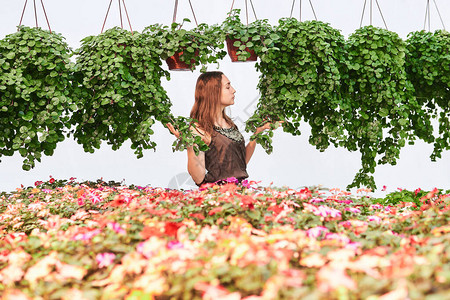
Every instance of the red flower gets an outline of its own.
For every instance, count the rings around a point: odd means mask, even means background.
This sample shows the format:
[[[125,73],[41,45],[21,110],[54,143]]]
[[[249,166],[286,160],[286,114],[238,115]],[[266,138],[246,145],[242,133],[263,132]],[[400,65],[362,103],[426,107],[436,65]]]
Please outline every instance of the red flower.
[[[173,222],[166,222],[165,227],[165,231],[166,235],[176,237],[178,229],[183,225],[181,223]]]
[[[52,184],[55,182],[55,179],[51,177],[50,178],[49,183]]]

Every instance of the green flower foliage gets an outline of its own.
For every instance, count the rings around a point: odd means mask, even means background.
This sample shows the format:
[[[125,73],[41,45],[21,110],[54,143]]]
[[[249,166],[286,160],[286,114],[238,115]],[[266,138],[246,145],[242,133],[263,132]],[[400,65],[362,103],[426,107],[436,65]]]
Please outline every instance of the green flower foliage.
[[[183,52],[180,56],[180,60],[188,64],[193,71],[197,66],[202,65],[202,71],[206,71],[206,65],[209,63],[216,63],[226,55],[226,52],[222,50],[224,45],[220,29],[217,25],[200,24],[191,30],[186,30],[181,28],[185,22],[190,22],[190,19],[184,19],[183,23],[173,23],[170,27],[159,24],[152,25],[144,29],[143,34],[147,36],[152,41],[154,49],[162,59],[166,59],[177,53]]]
[[[371,26],[367,26],[359,29],[349,37],[346,45],[348,70],[344,78],[345,88],[344,92],[349,99],[350,109],[346,110],[344,117],[346,121],[345,128],[348,133],[348,138],[344,144],[348,150],[359,150],[361,154],[362,167],[349,188],[364,185],[375,189],[375,183],[373,177],[367,173],[374,173],[377,163],[395,165],[401,149],[408,140],[411,144],[416,137],[429,141],[433,137],[429,135],[431,125],[422,106],[416,99],[412,83],[408,80],[405,67],[405,60],[406,44],[396,33]],[[382,156],[377,161],[378,154]]]
[[[76,51],[77,57],[74,76],[76,85],[75,96],[81,108],[72,115],[71,122],[75,127],[73,134],[78,143],[82,144],[86,152],[94,152],[94,148],[99,148],[103,140],[112,146],[112,150],[117,150],[126,140],[130,140],[138,158],[143,157],[143,149],[154,149],[157,145],[149,139],[154,132],[151,128],[155,121],[166,120],[170,114],[171,103],[167,96],[166,92],[161,85],[161,77],[169,77],[169,73],[161,68],[162,63],[156,50],[156,41],[147,36],[136,32],[132,33],[116,27],[109,30],[98,36],[91,36],[83,39],[81,48]]]
[[[303,120],[309,123],[311,127],[310,143],[323,152],[331,143],[335,144],[344,137],[342,109],[347,107],[340,94],[342,61],[344,57],[344,38],[340,32],[327,24],[316,21],[300,22],[293,18],[280,19],[279,24],[265,41],[269,50],[264,54],[260,55],[261,60],[256,67],[261,72],[260,81],[258,85],[261,95],[257,110],[247,123],[247,130],[253,130],[266,121],[285,120],[284,130],[294,135],[300,135],[300,122]],[[270,139],[273,133],[269,131],[264,134],[260,134],[256,139],[265,149],[269,154],[272,150]]]
[[[17,32],[9,35],[0,41],[0,156],[11,156],[18,151],[24,159],[22,169],[29,170],[35,166],[35,161],[40,161],[42,154],[52,155],[58,143],[64,140],[64,132],[68,123],[69,113],[77,108],[71,98],[71,71],[72,65],[70,61],[71,51],[61,35],[37,28],[30,28],[21,26]]]
[[[427,107],[427,111],[431,118],[438,118],[439,122],[439,133],[434,142],[434,150],[431,156],[433,161],[441,157],[442,150],[450,150],[450,54],[450,34],[445,31],[439,30],[433,33],[424,31],[413,32],[408,35],[407,46],[407,69],[409,77],[415,88],[418,101]],[[434,133],[430,131],[430,136]]]
[[[246,49],[252,50],[259,54],[266,52],[268,49],[267,45],[272,44],[272,38],[277,41],[278,36],[273,34],[271,26],[266,19],[262,20],[258,20],[246,25],[241,22],[240,17],[240,9],[233,9],[225,20],[221,25],[221,28],[223,36],[223,40],[228,39],[235,40],[233,46],[238,48],[237,54],[239,61],[245,61],[252,55]]]

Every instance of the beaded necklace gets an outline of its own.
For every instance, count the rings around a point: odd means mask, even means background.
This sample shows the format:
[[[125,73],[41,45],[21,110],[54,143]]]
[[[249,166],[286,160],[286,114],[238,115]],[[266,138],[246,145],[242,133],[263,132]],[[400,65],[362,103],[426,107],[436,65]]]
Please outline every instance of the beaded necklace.
[[[244,140],[244,138],[237,128],[236,127],[226,128],[222,128],[217,126],[213,126],[213,129],[223,135],[232,140],[236,142],[240,142]]]

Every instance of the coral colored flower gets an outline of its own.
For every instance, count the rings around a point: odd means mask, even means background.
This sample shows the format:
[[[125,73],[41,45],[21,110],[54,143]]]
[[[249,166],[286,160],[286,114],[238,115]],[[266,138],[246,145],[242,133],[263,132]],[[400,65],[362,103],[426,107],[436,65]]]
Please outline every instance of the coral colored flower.
[[[107,267],[107,266],[111,265],[114,260],[116,256],[114,253],[99,253],[98,255],[97,253],[96,259],[99,268]]]
[[[223,210],[223,208],[221,207],[217,207],[215,208],[211,210],[210,210],[208,214],[211,216],[212,216],[219,212]]]

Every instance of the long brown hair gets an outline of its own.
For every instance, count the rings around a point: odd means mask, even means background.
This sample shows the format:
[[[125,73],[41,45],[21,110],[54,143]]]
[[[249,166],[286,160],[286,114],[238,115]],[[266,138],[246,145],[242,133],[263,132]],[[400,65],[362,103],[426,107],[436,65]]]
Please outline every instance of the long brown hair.
[[[213,136],[213,129],[217,112],[220,108],[222,89],[222,77],[223,73],[219,71],[214,71],[210,72],[206,72],[200,75],[197,80],[195,92],[195,102],[192,108],[190,115],[191,118],[198,120],[198,125],[209,134]],[[235,127],[235,123],[226,114],[223,109],[222,114],[227,123],[233,127]]]

